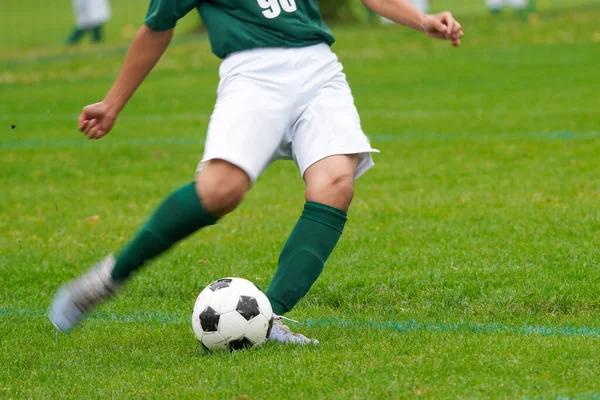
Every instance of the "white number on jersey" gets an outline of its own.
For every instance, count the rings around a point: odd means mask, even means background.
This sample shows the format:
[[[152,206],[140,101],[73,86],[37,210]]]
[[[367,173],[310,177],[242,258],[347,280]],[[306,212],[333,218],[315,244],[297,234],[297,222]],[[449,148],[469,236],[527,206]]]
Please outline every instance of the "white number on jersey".
[[[266,18],[271,19],[278,17],[281,13],[281,9],[282,10],[289,13],[296,12],[297,8],[295,0],[257,0],[259,6],[264,10],[262,13]]]
[[[280,5],[283,10],[289,13],[295,12],[297,9],[296,3],[295,0],[279,0]]]

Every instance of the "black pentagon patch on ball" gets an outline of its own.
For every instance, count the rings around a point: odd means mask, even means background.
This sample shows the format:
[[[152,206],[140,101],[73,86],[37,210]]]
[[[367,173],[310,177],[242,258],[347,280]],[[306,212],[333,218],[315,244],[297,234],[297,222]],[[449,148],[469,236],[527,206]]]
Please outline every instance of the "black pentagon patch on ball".
[[[213,292],[218,290],[221,289],[229,287],[231,285],[232,279],[227,278],[223,278],[215,281],[211,283],[209,287]]]
[[[236,309],[240,315],[241,315],[248,321],[260,314],[259,306],[257,301],[254,297],[241,295],[236,308]]]
[[[216,332],[217,330],[220,317],[219,313],[210,307],[207,307],[204,311],[200,313],[199,317],[202,328],[204,332]]]
[[[232,341],[229,342],[229,349],[232,350],[241,350],[247,348],[252,347],[252,344],[250,340],[245,337],[240,339]]]

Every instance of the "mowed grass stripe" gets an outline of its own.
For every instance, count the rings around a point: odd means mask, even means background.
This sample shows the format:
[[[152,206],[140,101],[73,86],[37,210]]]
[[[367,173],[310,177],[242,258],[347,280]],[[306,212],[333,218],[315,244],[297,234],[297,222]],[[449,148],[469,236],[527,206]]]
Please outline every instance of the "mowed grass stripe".
[[[600,139],[600,132],[562,132],[530,132],[494,134],[490,135],[466,133],[450,133],[410,134],[385,133],[367,134],[373,143],[416,140],[439,141],[450,141],[467,139],[471,141],[516,140],[579,140]],[[152,137],[117,139],[98,141],[86,140],[82,138],[74,139],[41,140],[33,139],[0,141],[0,150],[39,149],[83,147],[101,146],[105,147],[118,146],[137,146],[162,144],[167,145],[203,145],[206,136],[196,137]]]
[[[376,108],[376,109],[359,110],[360,115],[364,117],[395,118],[428,119],[438,116],[509,116],[533,116],[587,114],[597,114],[597,109],[587,108],[570,109],[560,108],[537,108],[515,109],[502,108],[494,109],[475,109],[471,108],[467,110],[439,109],[421,109],[397,110]],[[119,116],[119,121],[124,120],[154,120],[203,121],[208,121],[211,113],[201,112],[185,112],[183,113],[148,113],[128,114]],[[75,126],[79,114],[69,113],[41,113],[9,113],[0,116],[0,121],[71,121]]]
[[[516,326],[494,323],[480,324],[466,321],[427,323],[413,320],[395,321],[362,320],[354,319],[343,319],[328,317],[315,319],[305,319],[296,323],[307,327],[326,328],[365,329],[395,331],[400,333],[421,332],[467,333],[478,334],[495,334],[532,335],[570,337],[578,336],[596,338],[600,337],[600,327],[593,325],[585,326],[567,325],[563,326],[527,325]],[[154,312],[147,312],[124,315],[105,312],[96,312],[88,319],[107,322],[114,321],[130,323],[181,324],[190,323],[190,318],[166,313]],[[37,310],[17,309],[2,307],[0,311],[0,318],[13,317],[31,319],[45,318],[45,312]]]

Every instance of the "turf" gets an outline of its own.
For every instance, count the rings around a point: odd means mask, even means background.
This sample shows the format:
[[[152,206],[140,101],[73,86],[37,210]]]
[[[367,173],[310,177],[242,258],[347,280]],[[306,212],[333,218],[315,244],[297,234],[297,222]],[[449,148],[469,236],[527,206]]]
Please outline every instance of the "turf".
[[[336,49],[346,69],[365,129],[380,152],[376,167],[360,179],[345,234],[314,288],[289,316],[302,322],[293,327],[322,341],[316,349],[277,345],[229,354],[206,354],[195,341],[189,320],[194,299],[203,286],[221,276],[242,276],[265,288],[275,267],[278,253],[303,206],[303,184],[293,164],[278,161],[262,176],[241,208],[218,224],[193,237],[135,277],[118,300],[104,305],[73,334],[57,336],[43,314],[57,286],[79,273],[104,254],[118,249],[164,196],[193,177],[215,96],[218,62],[211,54],[205,36],[188,34],[195,22],[187,20],[165,57],[122,114],[113,133],[101,141],[87,142],[74,127],[81,106],[101,99],[118,70],[127,41],[125,25],[138,23],[146,5],[139,0],[113,5],[115,14],[106,45],[64,49],[59,46],[71,23],[68,5],[31,10],[20,1],[9,0],[0,28],[0,99],[0,398],[413,398],[600,398],[600,210],[600,135],[599,124],[600,40],[598,3],[579,1],[576,8],[562,7],[568,2],[539,1],[540,13],[528,20],[507,13],[497,18],[487,16],[477,0],[461,2],[466,39],[459,50],[404,29],[386,26],[338,26]]]

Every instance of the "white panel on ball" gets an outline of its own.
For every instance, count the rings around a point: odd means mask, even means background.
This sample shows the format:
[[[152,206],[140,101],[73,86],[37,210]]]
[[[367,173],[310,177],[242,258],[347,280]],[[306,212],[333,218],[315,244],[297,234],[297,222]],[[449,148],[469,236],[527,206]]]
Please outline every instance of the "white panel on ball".
[[[243,337],[246,332],[248,321],[243,317],[236,311],[236,310],[220,315],[218,331],[222,337],[229,341],[239,339]]]
[[[263,292],[259,292],[255,297],[257,301],[262,314],[269,320],[273,319],[273,314],[272,307],[269,300]]]
[[[239,292],[245,295],[252,295],[252,294],[260,292],[260,289],[253,283],[245,279],[241,278],[233,278],[232,285],[231,287],[233,287],[239,290]]]
[[[266,334],[269,328],[269,321],[266,317],[260,314],[254,318],[250,321],[248,323],[245,336],[255,345],[261,344],[262,342],[266,341]]]
[[[217,332],[208,332],[203,334],[201,342],[210,350],[224,350],[228,349],[228,342]]]
[[[201,341],[203,335],[203,331],[202,327],[200,323],[199,314],[198,314],[194,311],[192,314],[192,325],[194,333],[197,339]]]
[[[212,296],[214,292],[208,288],[205,288],[198,296],[196,300],[195,304],[199,306],[206,305],[210,303]],[[203,310],[194,310],[199,313]]]
[[[238,290],[232,287],[228,287],[217,290],[213,293],[210,299],[210,306],[216,311],[220,314],[224,314],[231,311],[235,310],[238,302],[240,294]]]

